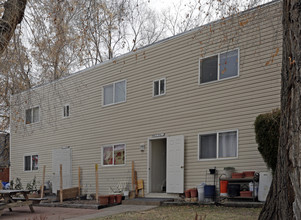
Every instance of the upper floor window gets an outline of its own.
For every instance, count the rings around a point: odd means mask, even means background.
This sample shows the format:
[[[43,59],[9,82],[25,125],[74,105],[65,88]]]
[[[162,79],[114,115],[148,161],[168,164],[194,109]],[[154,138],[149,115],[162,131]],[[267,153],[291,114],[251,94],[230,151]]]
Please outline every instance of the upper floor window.
[[[65,105],[63,108],[63,117],[66,118],[70,116],[70,106],[69,105]]]
[[[165,78],[163,79],[157,80],[153,82],[153,94],[154,98],[156,96],[160,96],[165,94],[166,92],[166,80]]]
[[[27,171],[38,170],[38,155],[28,155],[24,156],[24,171]]]
[[[126,100],[126,80],[121,81],[115,82],[114,83],[107,85],[103,87],[103,103],[104,107],[106,105],[114,104],[127,101]]]
[[[237,130],[234,131],[218,132],[203,134],[199,134],[199,158],[200,160],[205,159],[212,159],[229,158],[233,158],[237,157],[238,145],[238,134]]]
[[[103,155],[102,161],[102,165],[106,166],[113,165],[124,165],[125,163],[125,144],[114,144],[116,145],[112,145],[104,146],[102,149],[102,157]]]
[[[35,107],[33,108],[27,109],[26,112],[26,124],[29,124],[39,122],[39,114],[40,112],[39,107]]]
[[[235,50],[226,52],[217,54],[217,55],[205,58],[200,60],[200,84],[224,79],[234,77],[239,75],[239,50],[237,49]]]

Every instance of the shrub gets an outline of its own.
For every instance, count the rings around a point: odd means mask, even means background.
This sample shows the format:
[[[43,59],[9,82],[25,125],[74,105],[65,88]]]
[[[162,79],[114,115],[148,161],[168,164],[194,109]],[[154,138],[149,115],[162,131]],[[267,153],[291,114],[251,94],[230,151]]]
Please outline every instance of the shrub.
[[[268,167],[272,169],[273,173],[275,171],[277,163],[277,154],[278,152],[279,138],[280,120],[281,112],[279,109],[272,110],[272,112],[271,113],[261,114],[257,116],[254,124],[255,128],[256,137],[256,141],[258,145],[258,149],[262,156]]]

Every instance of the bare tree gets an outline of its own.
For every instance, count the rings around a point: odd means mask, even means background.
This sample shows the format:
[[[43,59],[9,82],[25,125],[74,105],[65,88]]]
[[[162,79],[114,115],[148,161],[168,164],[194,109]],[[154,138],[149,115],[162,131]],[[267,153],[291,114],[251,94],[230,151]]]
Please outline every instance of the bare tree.
[[[141,1],[137,0],[138,1],[131,1],[128,6],[126,19],[127,25],[127,30],[124,39],[126,43],[126,50],[131,51],[143,46],[151,44],[161,39],[165,36],[165,30],[166,30],[165,26],[160,24],[159,20],[158,15],[155,11],[149,8],[146,2]]]
[[[23,18],[27,0],[7,0],[7,1],[3,3],[4,9],[4,11],[1,19],[0,20],[0,53],[1,55],[7,46],[11,38],[12,37],[17,25],[21,22]]]
[[[126,24],[125,19],[127,11],[128,0],[115,0],[111,1],[105,0],[104,1],[98,0],[92,0],[82,5],[84,8],[82,16],[80,20],[77,24],[77,28],[80,33],[81,47],[82,52],[81,55],[82,62],[87,66],[94,65],[98,63],[102,62],[107,59],[110,59],[117,55],[119,50],[124,48],[124,38],[126,30]]]
[[[31,47],[30,49],[35,69],[39,78],[40,83],[43,83],[55,80],[67,75],[79,68],[80,65],[77,58],[79,49],[79,39],[78,32],[75,30],[74,25],[75,20],[78,19],[78,15],[81,11],[81,7],[78,1],[74,0],[70,1],[56,0],[41,0],[37,2],[35,1],[30,2],[29,6],[28,15],[29,28],[31,29],[30,38]]]
[[[245,0],[233,0],[229,1],[223,0],[194,0],[186,2],[186,3],[182,0],[177,4],[173,4],[172,7],[162,11],[161,16],[165,19],[162,19],[161,25],[166,27],[167,35],[175,35],[208,23],[214,20],[221,19],[230,16],[239,12],[259,5],[267,2],[271,0],[253,0],[249,1]]]
[[[259,219],[265,220],[266,219],[280,220],[285,219],[301,219],[301,145],[300,141],[301,133],[301,86],[300,82],[301,76],[301,71],[300,67],[301,61],[300,47],[301,43],[301,29],[300,25],[301,21],[301,8],[300,1],[296,0],[283,0],[283,46],[282,69],[281,110],[280,141],[278,151],[277,166],[275,174],[273,177],[272,185],[265,204],[261,212]]]
[[[141,0],[130,1],[128,0],[118,0],[108,1],[92,0],[83,4],[84,10],[80,22],[77,23],[77,28],[80,33],[81,39],[81,55],[79,56],[85,66],[90,66],[99,63],[140,47],[152,43],[161,39],[164,34],[164,27],[159,24],[155,11],[151,10],[145,2]]]
[[[7,48],[0,58],[0,67],[1,65],[0,74],[0,130],[9,130],[10,112],[10,95],[29,89],[32,85],[32,78],[30,75],[31,67],[31,63],[29,57],[27,53],[27,48],[23,44],[20,37],[22,29],[18,28]]]

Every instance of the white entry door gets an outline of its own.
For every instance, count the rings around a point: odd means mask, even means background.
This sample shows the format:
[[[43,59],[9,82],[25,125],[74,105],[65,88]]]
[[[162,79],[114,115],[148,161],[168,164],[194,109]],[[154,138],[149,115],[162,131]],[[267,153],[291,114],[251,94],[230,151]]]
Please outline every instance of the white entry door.
[[[167,167],[166,188],[166,192],[169,193],[183,193],[184,191],[184,137],[185,136],[182,135],[178,136],[172,136],[167,138]]]
[[[52,169],[53,175],[52,188],[52,192],[56,194],[58,192],[56,191],[60,189],[60,164],[62,164],[63,185],[63,189],[70,188],[72,187],[72,159],[71,161],[72,156],[72,152],[70,148],[65,148],[67,149],[56,149],[52,151]]]

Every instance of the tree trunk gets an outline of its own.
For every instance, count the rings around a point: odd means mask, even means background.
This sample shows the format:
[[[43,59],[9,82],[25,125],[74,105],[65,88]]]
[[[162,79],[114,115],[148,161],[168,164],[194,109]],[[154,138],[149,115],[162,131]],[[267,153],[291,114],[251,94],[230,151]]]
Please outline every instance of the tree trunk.
[[[10,40],[14,33],[17,24],[21,23],[22,20],[24,15],[25,8],[27,1],[28,0],[7,0],[4,4],[4,13],[1,19],[0,20],[0,55],[1,55],[7,46]]]
[[[299,0],[283,0],[283,49],[282,72],[281,107],[282,115],[281,115],[280,138],[278,153],[278,164],[266,202],[259,216],[259,220],[268,220],[301,219],[301,193],[300,186],[301,150],[301,146],[300,142],[301,138],[301,25],[301,4]]]

